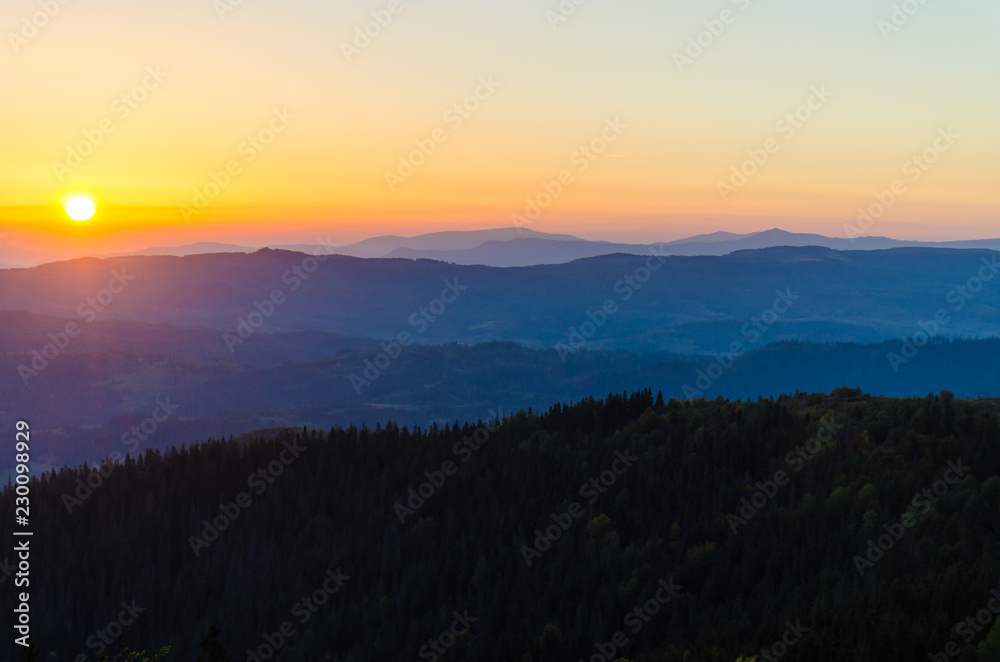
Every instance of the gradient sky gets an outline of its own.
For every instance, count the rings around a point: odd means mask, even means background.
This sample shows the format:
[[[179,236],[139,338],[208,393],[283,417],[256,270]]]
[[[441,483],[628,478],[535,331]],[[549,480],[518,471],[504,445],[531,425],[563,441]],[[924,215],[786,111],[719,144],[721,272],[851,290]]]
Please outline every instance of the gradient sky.
[[[717,0],[588,0],[554,30],[545,11],[559,11],[557,0],[401,0],[402,11],[349,63],[340,46],[390,1],[247,0],[220,19],[213,0],[71,0],[28,40],[11,40],[40,9],[39,0],[9,0],[0,7],[3,155],[0,165],[0,221],[7,243],[37,250],[106,252],[206,240],[258,245],[330,237],[339,244],[372,235],[505,226],[565,168],[575,180],[529,227],[542,232],[566,232],[589,238],[656,241],[719,229],[746,232],[774,227],[839,236],[876,191],[907,178],[907,191],[867,232],[913,240],[999,237],[998,221],[1000,10],[995,0],[931,0],[887,39],[877,24],[894,13],[890,0]],[[723,201],[716,184],[770,137],[781,147],[737,193]],[[438,126],[449,136],[415,173],[391,192],[384,175]],[[905,161],[933,145],[938,130],[949,127],[962,137],[915,183],[902,173]],[[674,55],[727,8],[735,18],[698,59],[679,72]],[[241,171],[204,211],[185,220],[180,208],[233,159]],[[114,129],[62,182],[52,166],[107,117]],[[571,160],[578,147],[598,137],[610,117],[629,126],[584,173]],[[458,129],[444,121],[445,111],[474,91],[484,75],[502,84]],[[835,95],[790,138],[775,125],[823,84]],[[268,125],[277,107],[296,116],[251,163],[240,144]],[[92,195],[101,205],[97,218],[84,224],[67,220],[59,201],[76,192]],[[124,116],[119,97],[142,83],[149,66],[169,74]]]

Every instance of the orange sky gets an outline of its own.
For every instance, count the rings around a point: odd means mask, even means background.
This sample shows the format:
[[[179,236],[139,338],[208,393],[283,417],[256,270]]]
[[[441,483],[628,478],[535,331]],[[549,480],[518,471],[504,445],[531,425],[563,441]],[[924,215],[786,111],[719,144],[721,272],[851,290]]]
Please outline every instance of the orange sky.
[[[999,95],[993,81],[1000,59],[996,3],[928,4],[898,30],[885,31],[886,8],[860,0],[831,5],[816,0],[702,3],[590,2],[556,26],[547,12],[559,5],[525,0],[474,6],[454,0],[407,2],[364,48],[344,49],[388,2],[367,0],[350,6],[253,0],[220,17],[209,0],[181,0],[160,6],[112,0],[68,4],[32,32],[37,3],[14,0],[0,9],[9,42],[0,55],[4,95],[0,119],[7,129],[0,166],[0,225],[4,243],[54,254],[105,253],[206,240],[251,245],[312,241],[322,235],[342,244],[376,234],[509,226],[531,201],[544,201],[562,175],[566,182],[529,228],[599,239],[657,241],[713,230],[748,232],[774,227],[843,237],[843,225],[899,179],[906,188],[872,227],[869,234],[939,240],[1000,236],[995,178],[1000,169]],[[68,220],[60,203],[71,193],[89,194],[100,206],[96,218],[83,224]],[[737,167],[770,144],[774,152],[725,200],[719,189]],[[710,45],[681,68],[676,57],[699,38]],[[934,145],[939,131],[949,128],[960,137],[944,151]],[[725,9],[730,20],[718,36],[704,35]],[[935,158],[916,178],[911,159],[923,153]]]

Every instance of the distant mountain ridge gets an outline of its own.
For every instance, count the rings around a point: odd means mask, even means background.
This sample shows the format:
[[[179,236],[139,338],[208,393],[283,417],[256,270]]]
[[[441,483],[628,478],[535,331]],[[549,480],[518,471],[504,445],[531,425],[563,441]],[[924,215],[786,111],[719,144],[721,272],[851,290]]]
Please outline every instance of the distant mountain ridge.
[[[722,231],[692,236],[678,240],[645,244],[587,240],[573,235],[544,233],[525,228],[510,227],[485,230],[435,232],[409,237],[390,235],[374,237],[343,246],[330,243],[300,244],[270,244],[268,248],[314,254],[333,254],[364,258],[432,259],[455,264],[512,267],[567,263],[580,259],[618,253],[641,255],[649,254],[691,256],[725,255],[736,251],[791,246],[796,247],[815,246],[845,251],[858,250],[866,251],[908,247],[1000,250],[1000,239],[965,240],[942,242],[905,241],[881,237],[835,238],[816,234],[788,232],[777,228],[760,232],[741,234]],[[97,257],[118,257],[132,255],[159,256],[182,256],[216,253],[252,253],[260,248],[225,243],[199,242],[175,247],[153,247],[135,251],[101,255]],[[28,268],[57,260],[55,256],[0,244],[0,268]]]
[[[671,242],[648,244],[634,244],[588,241],[583,239],[554,241],[544,237],[520,238],[503,241],[489,241],[471,248],[452,250],[431,249],[420,250],[409,247],[399,247],[385,256],[412,259],[431,259],[463,265],[479,265],[499,267],[516,267],[543,264],[560,264],[580,259],[618,253],[641,255],[648,254],[686,256],[720,256],[742,250],[766,249],[785,246],[800,247],[814,246],[845,251],[866,251],[908,247],[1000,250],[1000,239],[945,242],[902,241],[880,237],[862,237],[851,240],[827,237],[815,234],[790,233],[777,228],[763,232],[741,235],[723,232],[697,236]]]
[[[504,268],[449,264],[433,260],[366,259],[335,255],[320,261],[307,254],[266,249],[251,254],[221,253],[181,257],[143,256],[68,261],[27,269],[0,271],[0,310],[18,310],[79,320],[116,320],[210,328],[233,333],[256,311],[256,327],[271,332],[314,331],[385,340],[406,332],[421,343],[511,341],[538,348],[569,342],[586,329],[586,347],[700,353],[724,350],[732,341],[758,335],[741,328],[773,306],[777,292],[793,292],[799,299],[761,334],[763,343],[784,340],[876,342],[913,333],[941,308],[953,313],[940,334],[951,336],[993,336],[1000,331],[1000,279],[995,279],[999,253],[989,251],[917,248],[865,251],[839,251],[818,247],[778,247],[734,252],[721,256],[602,255],[560,264]],[[984,270],[989,280],[957,310],[955,289]],[[128,284],[119,289],[118,275]]]
[[[164,255],[183,257],[189,255],[217,253],[253,253],[259,248],[212,242],[199,242],[175,247],[153,247],[133,252],[125,252],[108,255],[103,257],[117,257],[133,255],[153,256]]]
[[[957,393],[1000,392],[995,367],[1000,358],[1000,340],[944,340],[1000,336],[1000,252],[927,248],[840,252],[822,247],[778,247],[711,256],[600,255],[563,264],[506,268],[454,265],[432,260],[367,259],[335,255],[322,260],[303,253],[266,249],[255,252],[81,259],[0,273],[0,425],[19,416],[45,422],[49,464],[97,458],[152,411],[156,399],[171,396],[181,411],[156,433],[155,445],[272,427],[401,420],[418,423],[472,419],[490,407],[538,407],[651,382],[668,396],[691,397],[692,390],[741,398],[802,388],[830,389],[844,383],[859,384],[880,393],[911,394],[952,387]],[[936,339],[912,354],[902,340],[933,328]],[[890,352],[906,357],[901,366],[889,358]]]
[[[337,254],[366,258],[390,257],[393,251],[403,248],[414,250],[435,250],[442,251],[471,249],[488,242],[501,242],[525,238],[537,238],[552,241],[582,241],[578,237],[560,234],[549,234],[523,228],[508,227],[488,230],[454,231],[435,232],[412,237],[384,236],[371,238],[352,244],[335,248]],[[284,246],[272,246],[276,248],[287,248]]]

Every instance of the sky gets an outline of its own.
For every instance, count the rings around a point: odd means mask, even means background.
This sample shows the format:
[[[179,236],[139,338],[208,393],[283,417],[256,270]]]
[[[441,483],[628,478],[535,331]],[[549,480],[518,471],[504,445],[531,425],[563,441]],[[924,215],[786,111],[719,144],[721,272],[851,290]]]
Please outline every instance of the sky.
[[[749,232],[774,228],[844,237],[850,224],[866,235],[935,240],[998,237],[998,221],[1000,4],[985,0],[841,0],[613,0],[298,0],[7,0],[0,9],[0,78],[3,143],[0,165],[0,241],[27,249],[98,253],[206,241],[255,245],[312,241],[321,236],[343,244],[369,236],[522,225],[541,232],[567,233],[591,239],[662,241],[714,230]],[[62,205],[72,194],[91,197],[99,209],[89,222],[70,221]]]

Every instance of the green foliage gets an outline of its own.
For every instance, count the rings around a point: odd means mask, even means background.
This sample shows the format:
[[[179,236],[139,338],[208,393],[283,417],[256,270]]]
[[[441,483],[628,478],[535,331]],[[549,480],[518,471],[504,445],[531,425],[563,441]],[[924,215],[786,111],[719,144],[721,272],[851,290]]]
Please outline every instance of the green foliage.
[[[978,662],[1000,662],[1000,620],[997,620],[987,636],[980,644],[978,648]]]
[[[838,515],[843,515],[849,506],[851,501],[850,489],[846,487],[842,486],[836,488],[828,497],[825,504],[828,511]]]
[[[989,478],[982,483],[981,490],[983,497],[987,503],[995,508],[1000,508],[1000,476],[994,475]]]
[[[476,565],[473,576],[473,586],[481,591],[487,587],[488,577],[488,563],[485,556],[481,555]]]
[[[35,539],[61,541],[33,549],[33,562],[46,571],[32,578],[33,597],[50,606],[35,613],[36,626],[60,660],[73,660],[83,639],[107,625],[110,607],[135,596],[144,609],[119,642],[142,651],[168,635],[177,660],[229,660],[214,622],[241,653],[291,621],[296,631],[281,645],[281,659],[335,662],[413,660],[427,641],[450,627],[456,611],[478,619],[441,658],[472,661],[588,659],[621,629],[630,641],[613,656],[646,662],[731,661],[774,642],[792,620],[811,629],[782,662],[918,660],[955,638],[952,626],[980,607],[970,597],[995,583],[1000,514],[993,503],[1000,463],[1000,417],[990,405],[943,399],[814,398],[808,394],[743,402],[712,400],[657,402],[651,389],[508,416],[465,463],[454,450],[487,422],[414,429],[396,426],[277,432],[240,442],[213,440],[163,452],[151,450],[113,471],[91,498],[69,515],[61,501],[88,473],[66,468],[32,482],[32,504],[47,516],[36,521]],[[920,517],[862,578],[853,560],[909,510]],[[253,502],[196,556],[189,541],[244,491]],[[521,552],[575,502],[581,513],[530,567]],[[634,637],[624,618],[653,599],[665,579],[683,588]],[[457,471],[400,522],[395,508],[447,461],[457,462]],[[913,500],[959,459],[972,470],[928,509]],[[789,478],[734,532],[727,519],[781,471]],[[289,445],[304,449],[260,494],[248,486],[248,477],[274,462]],[[620,461],[620,454],[635,458],[594,501],[579,490]],[[293,612],[339,569],[351,579],[307,613]],[[814,442],[824,420],[842,427],[818,450]],[[13,512],[14,492],[0,494],[0,512]],[[115,662],[146,662],[145,654],[128,654]],[[0,537],[9,536],[11,521],[0,518]],[[985,655],[997,637],[996,628],[983,642]]]
[[[538,647],[543,654],[553,656],[557,655],[563,651],[565,647],[565,638],[560,628],[556,625],[552,623],[548,623],[544,628],[542,634],[539,638]]]
[[[218,626],[212,625],[201,643],[201,654],[197,657],[197,662],[231,662],[232,658],[227,649],[221,641],[220,637],[221,631]]]

